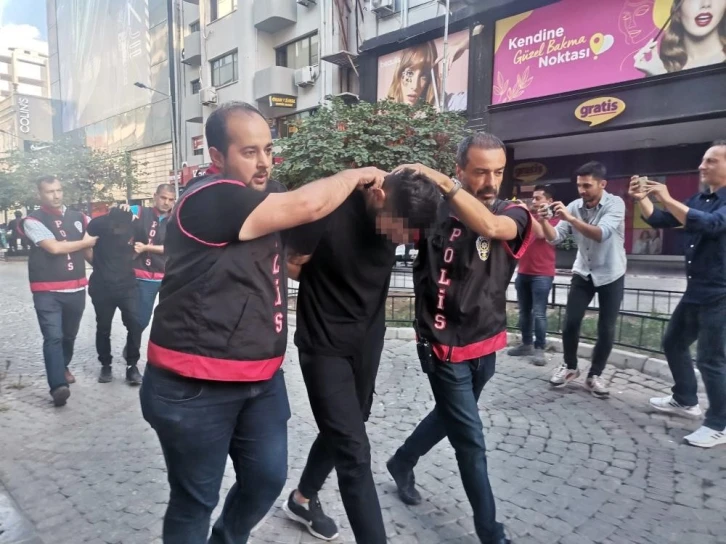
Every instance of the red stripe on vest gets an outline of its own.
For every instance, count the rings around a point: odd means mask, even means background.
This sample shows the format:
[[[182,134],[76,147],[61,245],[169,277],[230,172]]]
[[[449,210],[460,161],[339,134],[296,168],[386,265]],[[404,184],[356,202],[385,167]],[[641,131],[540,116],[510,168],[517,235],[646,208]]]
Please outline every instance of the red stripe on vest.
[[[244,361],[224,359],[185,353],[161,347],[149,341],[148,346],[147,359],[150,364],[176,373],[186,377],[205,380],[233,382],[252,382],[269,380],[281,366],[284,359],[284,355],[270,359],[253,361]]]
[[[89,281],[85,278],[58,282],[31,282],[30,284],[31,292],[56,291],[62,290],[79,289],[87,286]]]
[[[150,272],[146,270],[134,269],[135,276],[137,279],[156,280],[162,280],[164,277],[164,273],[160,272]]]
[[[519,249],[516,254],[513,251],[509,241],[503,241],[506,252],[511,257],[515,259],[520,259],[535,239],[533,231],[532,223],[534,220],[530,212],[521,206],[515,204],[507,206],[503,211],[516,207],[521,207],[527,211],[528,215],[528,221],[523,239]]]
[[[486,356],[505,348],[507,345],[507,332],[505,330],[487,339],[464,346],[454,347],[432,343],[432,349],[437,358],[442,361],[447,361],[449,354],[449,349],[451,349],[450,363],[458,363]]]

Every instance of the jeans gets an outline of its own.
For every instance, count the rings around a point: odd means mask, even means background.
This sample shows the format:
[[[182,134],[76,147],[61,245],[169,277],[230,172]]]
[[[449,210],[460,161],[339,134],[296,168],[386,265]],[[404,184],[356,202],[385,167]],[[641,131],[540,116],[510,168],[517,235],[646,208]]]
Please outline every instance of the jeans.
[[[546,345],[547,321],[547,308],[548,298],[554,278],[550,276],[541,276],[518,274],[515,283],[517,293],[519,309],[519,325],[522,335],[523,344],[532,346],[533,326],[534,320],[534,347],[538,349],[545,349]]]
[[[113,318],[117,308],[121,311],[122,321],[127,330],[127,336],[124,356],[128,365],[136,365],[140,358],[141,329],[139,323],[139,299],[136,286],[132,285],[130,289],[118,290],[109,290],[107,286],[97,285],[90,284],[89,292],[95,309],[97,326],[96,333],[96,347],[99,361],[105,366],[111,365],[112,361],[110,338]]]
[[[341,497],[357,543],[369,544],[385,544],[387,540],[378,498],[372,474],[370,446],[365,427],[371,408],[376,378],[383,346],[385,327],[380,327],[379,333],[364,339],[360,356],[352,358],[325,356],[300,353],[300,362],[315,419],[320,432],[312,446],[298,488],[299,492],[306,498],[311,498],[319,492],[332,469],[336,469]]]
[[[697,382],[690,351],[691,345],[697,341],[697,365],[701,373],[709,401],[709,408],[706,413],[704,425],[714,430],[723,431],[726,427],[726,300],[722,299],[711,304],[705,305],[680,302],[671,316],[664,338],[664,350],[675,384],[672,389],[674,400],[685,407],[698,405]]]
[[[496,522],[496,507],[488,476],[485,443],[482,424],[477,403],[483,388],[495,373],[496,353],[481,358],[459,363],[444,363],[437,360],[435,371],[428,375],[436,403],[434,410],[426,416],[395,454],[397,460],[413,468],[422,457],[447,435],[455,452],[464,488],[473,510],[475,529],[482,544],[498,544],[503,537],[503,526]]]
[[[213,528],[208,544],[245,544],[253,528],[264,517],[280,494],[287,479],[287,423],[290,412],[283,371],[279,370],[270,380],[259,382],[214,382],[186,378],[148,364],[140,394],[143,415],[158,435],[166,463],[170,488],[170,497],[163,525],[163,543],[168,544],[203,544],[207,542],[211,515],[219,499],[219,493],[228,455],[232,460],[236,475],[236,482],[229,491],[219,518]]]
[[[624,276],[610,283],[596,287],[590,278],[586,279],[576,274],[572,278],[570,291],[567,301],[565,323],[562,331],[564,360],[569,369],[576,369],[578,365],[577,353],[579,342],[581,326],[586,310],[596,293],[599,298],[599,310],[597,340],[592,355],[592,362],[588,377],[601,375],[606,365],[614,343],[617,320],[624,293]]]
[[[142,333],[148,326],[152,317],[155,301],[161,285],[160,281],[137,280],[139,300],[139,320]]]
[[[65,371],[72,360],[75,342],[86,303],[86,290],[69,293],[49,292],[37,292],[33,294],[34,305],[43,338],[43,353],[48,383],[51,392],[59,387],[68,385],[65,378]]]

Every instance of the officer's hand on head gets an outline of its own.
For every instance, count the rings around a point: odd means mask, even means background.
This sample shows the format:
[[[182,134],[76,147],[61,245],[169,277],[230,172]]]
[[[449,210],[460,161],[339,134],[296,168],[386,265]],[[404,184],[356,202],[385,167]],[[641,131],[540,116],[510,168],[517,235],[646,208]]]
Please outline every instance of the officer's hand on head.
[[[358,189],[368,189],[381,188],[384,180],[388,173],[375,167],[365,167],[363,168],[356,169],[352,171],[358,176]]]
[[[394,169],[392,173],[395,174],[405,170],[409,170],[417,174],[425,176],[437,185],[441,190],[443,186],[447,188],[451,183],[451,179],[447,176],[429,167],[419,163],[412,164],[403,164]]]

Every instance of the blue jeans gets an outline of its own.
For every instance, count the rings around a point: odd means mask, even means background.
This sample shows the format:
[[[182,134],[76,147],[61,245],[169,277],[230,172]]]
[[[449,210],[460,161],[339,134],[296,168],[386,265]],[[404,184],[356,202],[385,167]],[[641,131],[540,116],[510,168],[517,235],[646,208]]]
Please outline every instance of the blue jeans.
[[[151,320],[153,312],[155,300],[159,291],[161,285],[160,281],[137,280],[139,301],[139,320],[142,333],[148,326]]]
[[[706,413],[704,425],[714,430],[723,431],[726,427],[726,300],[722,299],[711,304],[703,305],[680,302],[671,316],[664,338],[664,350],[675,384],[672,389],[674,400],[684,406],[693,406],[698,404],[697,390],[698,386],[690,350],[693,343],[697,341],[697,365],[704,383],[709,402],[709,408]]]
[[[459,363],[444,363],[437,360],[435,371],[428,375],[436,403],[435,409],[426,416],[396,453],[396,459],[413,468],[421,457],[427,453],[447,435],[455,452],[464,488],[473,510],[476,532],[482,544],[499,543],[503,536],[503,526],[496,522],[496,507],[488,476],[485,443],[482,424],[478,409],[478,400],[484,386],[495,373],[496,353],[481,358]]]
[[[548,299],[554,278],[550,276],[538,276],[522,274],[518,274],[515,283],[517,293],[519,309],[519,325],[522,335],[523,344],[532,346],[533,330],[534,321],[534,348],[545,349],[546,345],[547,321],[547,307]]]
[[[43,338],[43,353],[48,383],[51,392],[59,387],[68,385],[65,376],[65,371],[73,357],[75,340],[78,332],[86,301],[86,290],[70,293],[48,292],[37,292],[33,294],[34,305]]]
[[[219,499],[219,492],[228,455],[232,460],[236,475],[236,482],[229,491],[221,514],[213,528],[208,544],[245,544],[252,529],[264,517],[280,494],[287,479],[287,422],[290,417],[290,409],[282,369],[269,380],[261,382],[213,382],[186,378],[147,364],[140,395],[143,415],[158,434],[167,467],[170,496],[163,527],[163,543],[168,544],[202,544],[207,542],[211,515]]]

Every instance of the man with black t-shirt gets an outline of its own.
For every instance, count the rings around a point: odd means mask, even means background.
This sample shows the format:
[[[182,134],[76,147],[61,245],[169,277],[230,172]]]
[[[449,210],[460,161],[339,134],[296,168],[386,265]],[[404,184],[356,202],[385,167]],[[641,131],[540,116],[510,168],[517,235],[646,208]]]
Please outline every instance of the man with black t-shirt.
[[[341,496],[357,542],[369,544],[386,543],[385,530],[371,470],[370,444],[364,427],[371,409],[373,393],[385,334],[385,305],[397,244],[408,243],[418,230],[429,228],[435,222],[440,195],[436,186],[424,177],[407,171],[386,177],[382,188],[363,193],[355,192],[330,216],[308,228],[295,229],[288,238],[290,252],[312,254],[301,269],[297,306],[297,327],[294,339],[300,354],[300,363],[315,418],[320,432],[310,451],[298,488],[292,492],[283,508],[291,519],[301,522],[316,537],[327,540],[335,538],[338,532],[335,522],[324,514],[318,498],[318,493],[334,466],[337,472]]]
[[[328,216],[358,188],[380,187],[385,173],[373,168],[346,171],[286,193],[269,181],[273,143],[268,123],[256,108],[238,101],[218,106],[208,119],[205,130],[211,158],[220,174],[196,180],[187,187],[170,217],[164,244],[167,261],[158,304],[153,316],[146,370],[140,396],[143,415],[158,434],[168,471],[170,498],[164,520],[163,539],[165,544],[245,544],[253,527],[262,519],[282,491],[287,475],[287,422],[291,414],[281,368],[287,341],[287,280],[285,250],[280,232]],[[232,459],[237,477],[209,539],[210,516],[216,505],[228,455]]]
[[[397,484],[400,498],[407,504],[418,504],[422,497],[416,489],[413,469],[421,457],[447,436],[454,449],[466,494],[473,509],[475,530],[482,544],[504,544],[509,542],[496,518],[495,502],[488,478],[485,442],[477,402],[483,388],[495,371],[496,352],[506,347],[506,291],[518,260],[532,240],[532,219],[526,208],[497,199],[506,163],[506,149],[502,141],[489,133],[477,133],[466,138],[458,147],[456,180],[421,165],[406,166],[427,176],[437,184],[444,196],[437,227],[419,241],[419,253],[414,265],[414,285],[416,300],[417,347],[423,371],[428,375],[436,403],[434,410],[423,420],[386,465]]]
[[[110,338],[113,318],[117,308],[121,311],[122,321],[127,330],[126,346],[123,353],[127,363],[126,372],[126,381],[131,385],[141,385],[142,377],[137,367],[140,356],[141,327],[139,321],[139,298],[133,269],[135,221],[126,204],[112,208],[108,214],[93,219],[88,226],[88,233],[99,238],[93,253],[93,272],[89,281],[89,292],[96,314],[96,348],[102,368],[98,379],[99,383],[107,383],[112,381],[112,359]]]

